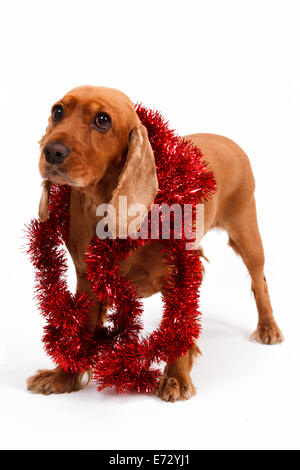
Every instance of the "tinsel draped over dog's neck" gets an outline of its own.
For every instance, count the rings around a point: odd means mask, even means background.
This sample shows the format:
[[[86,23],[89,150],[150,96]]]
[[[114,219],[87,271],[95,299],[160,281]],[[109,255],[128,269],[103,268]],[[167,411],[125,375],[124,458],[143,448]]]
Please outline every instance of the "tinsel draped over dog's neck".
[[[67,266],[65,251],[61,248],[68,236],[69,220],[70,187],[52,185],[50,189],[49,208],[49,218],[44,222],[33,220],[28,228],[29,247],[28,252],[35,269],[35,283],[36,297],[41,311],[47,322],[43,339],[46,351],[63,370],[75,373],[91,370],[100,390],[113,385],[118,392],[135,390],[149,392],[156,386],[162,371],[156,366],[160,361],[171,362],[184,355],[194,343],[200,332],[198,305],[198,292],[202,279],[202,266],[198,251],[186,251],[186,237],[176,240],[172,231],[169,240],[161,240],[163,257],[170,269],[170,274],[163,284],[163,314],[160,326],[150,335],[145,338],[141,337],[142,321],[142,303],[138,296],[136,287],[131,284],[127,277],[121,275],[120,262],[138,248],[152,241],[141,239],[92,239],[86,253],[87,277],[99,302],[110,305],[109,325],[99,327],[92,331],[88,328],[90,308],[92,301],[85,292],[69,293],[66,280]],[[207,167],[198,148],[190,141],[179,137],[170,129],[159,113],[138,105],[136,111],[142,123],[146,128],[156,161],[159,189],[154,202],[159,205],[190,204],[195,208],[197,203],[204,202],[215,190],[215,181],[212,173]],[[152,219],[149,214],[149,226]]]

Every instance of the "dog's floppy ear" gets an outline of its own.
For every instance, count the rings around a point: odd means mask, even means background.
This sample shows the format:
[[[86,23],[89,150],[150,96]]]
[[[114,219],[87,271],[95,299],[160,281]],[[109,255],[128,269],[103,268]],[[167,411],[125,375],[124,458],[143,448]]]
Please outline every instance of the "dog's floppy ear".
[[[42,182],[42,192],[39,205],[39,212],[38,212],[41,222],[43,222],[48,219],[49,215],[49,202],[50,182],[46,180]]]
[[[128,146],[128,150],[125,163],[119,178],[117,187],[113,192],[110,203],[114,213],[115,214],[111,214],[111,209],[108,209],[108,219],[113,215],[116,227],[114,236],[125,237],[138,231],[143,220],[150,209],[157,193],[158,189],[158,182],[154,155],[148,138],[148,134],[146,129],[143,125],[139,124],[130,132]]]

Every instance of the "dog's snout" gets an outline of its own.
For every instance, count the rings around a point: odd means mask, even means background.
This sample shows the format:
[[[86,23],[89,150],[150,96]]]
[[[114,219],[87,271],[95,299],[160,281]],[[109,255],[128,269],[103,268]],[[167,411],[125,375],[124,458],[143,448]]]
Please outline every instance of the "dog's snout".
[[[56,142],[48,142],[44,147],[44,151],[45,157],[47,162],[53,164],[59,164],[63,162],[66,157],[70,154],[70,149],[67,148],[64,144]]]

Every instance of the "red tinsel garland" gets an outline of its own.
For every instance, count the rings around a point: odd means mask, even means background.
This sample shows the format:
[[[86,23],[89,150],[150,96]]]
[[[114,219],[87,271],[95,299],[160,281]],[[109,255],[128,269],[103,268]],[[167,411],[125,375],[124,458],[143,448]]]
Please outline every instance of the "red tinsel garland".
[[[171,362],[186,353],[200,333],[198,305],[198,292],[202,277],[202,266],[198,251],[186,251],[186,238],[175,239],[171,230],[171,240],[163,240],[163,255],[170,268],[171,275],[164,281],[163,292],[164,311],[160,326],[145,339],[140,334],[142,327],[141,316],[143,309],[136,289],[127,278],[121,275],[120,262],[130,255],[131,251],[152,241],[141,239],[129,239],[101,240],[95,237],[91,242],[86,252],[87,276],[99,302],[108,302],[112,309],[110,326],[101,326],[91,333],[87,327],[91,300],[86,293],[70,294],[66,281],[67,261],[62,246],[68,235],[70,187],[51,185],[49,205],[50,217],[44,222],[33,220],[28,228],[29,246],[28,252],[36,271],[36,294],[39,307],[47,322],[43,339],[46,351],[60,368],[74,373],[92,369],[99,390],[113,385],[118,392],[135,390],[140,391],[151,391],[156,385],[161,373],[154,364],[162,361]],[[208,198],[215,191],[215,180],[203,161],[200,151],[191,142],[176,136],[159,114],[140,106],[135,107],[142,124],[146,127],[155,158],[159,183],[159,190],[154,204],[190,204],[195,208],[198,203]],[[149,215],[149,227],[152,220]]]

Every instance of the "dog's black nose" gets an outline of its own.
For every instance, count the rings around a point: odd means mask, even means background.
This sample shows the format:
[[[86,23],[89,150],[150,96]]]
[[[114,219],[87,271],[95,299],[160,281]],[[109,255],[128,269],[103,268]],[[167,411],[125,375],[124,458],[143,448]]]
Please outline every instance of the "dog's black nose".
[[[70,154],[70,149],[69,149],[63,144],[55,142],[48,142],[44,147],[44,152],[47,163],[48,162],[52,164],[59,164],[63,162],[66,157]]]

